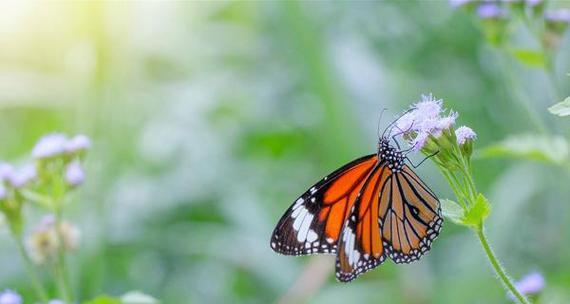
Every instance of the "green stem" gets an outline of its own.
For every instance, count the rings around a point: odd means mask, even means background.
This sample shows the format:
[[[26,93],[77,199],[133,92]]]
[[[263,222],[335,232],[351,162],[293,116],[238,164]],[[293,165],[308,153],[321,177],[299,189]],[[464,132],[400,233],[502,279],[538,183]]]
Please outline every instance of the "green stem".
[[[506,273],[504,269],[501,265],[491,248],[489,244],[486,236],[484,232],[483,225],[477,229],[477,235],[494,270],[503,284],[515,297],[519,303],[526,304],[531,304],[526,297],[519,292],[515,287],[513,283]]]
[[[34,266],[27,252],[21,239],[18,235],[13,234],[14,239],[16,243],[18,250],[24,262],[25,267],[29,278],[31,282],[37,296],[42,302],[47,303],[49,299],[45,290],[35,270],[34,271]]]
[[[451,176],[451,173],[444,169],[444,170],[441,171],[451,187],[461,205],[465,208],[467,207],[467,204],[463,195],[462,191],[460,191],[458,185],[456,185],[454,180]]]
[[[71,303],[72,295],[69,286],[69,281],[67,275],[66,265],[65,258],[65,248],[64,239],[61,230],[61,208],[57,208],[60,209],[56,211],[56,221],[55,225],[57,241],[58,245],[58,251],[56,263],[56,275],[58,282],[58,287],[60,292],[60,296],[63,298],[66,303]]]

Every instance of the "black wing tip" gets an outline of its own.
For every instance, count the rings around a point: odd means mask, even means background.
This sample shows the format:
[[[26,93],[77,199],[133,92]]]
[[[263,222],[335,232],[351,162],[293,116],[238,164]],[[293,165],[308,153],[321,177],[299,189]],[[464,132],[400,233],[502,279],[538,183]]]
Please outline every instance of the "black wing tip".
[[[421,246],[419,249],[414,249],[408,254],[402,252],[398,250],[394,250],[392,246],[388,243],[384,243],[387,253],[391,260],[396,264],[409,264],[413,262],[418,261],[431,250],[432,244],[439,235],[444,221],[443,217],[440,217],[431,222],[429,225],[428,235],[419,241]],[[430,233],[429,230],[433,230]]]
[[[336,267],[336,281],[343,283],[348,283],[354,280],[359,277],[363,274],[369,271],[374,269],[384,263],[386,259],[386,255],[384,254],[376,259],[372,259],[367,261],[350,272],[344,272],[340,269],[340,265],[337,260]]]

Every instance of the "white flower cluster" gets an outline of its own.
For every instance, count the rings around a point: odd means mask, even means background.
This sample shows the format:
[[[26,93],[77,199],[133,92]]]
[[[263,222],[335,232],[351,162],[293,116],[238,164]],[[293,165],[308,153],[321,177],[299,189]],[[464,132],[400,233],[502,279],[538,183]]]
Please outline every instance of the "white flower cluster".
[[[458,116],[457,112],[449,111],[443,109],[443,100],[435,98],[432,94],[427,95],[422,95],[419,101],[413,105],[410,110],[397,120],[395,126],[392,130],[392,135],[402,135],[407,138],[413,150],[418,151],[422,149],[425,145],[430,136],[435,138],[439,138],[445,130],[449,130],[453,127]],[[476,138],[476,133],[465,125],[455,131],[459,145],[463,145],[468,140],[472,140]]]

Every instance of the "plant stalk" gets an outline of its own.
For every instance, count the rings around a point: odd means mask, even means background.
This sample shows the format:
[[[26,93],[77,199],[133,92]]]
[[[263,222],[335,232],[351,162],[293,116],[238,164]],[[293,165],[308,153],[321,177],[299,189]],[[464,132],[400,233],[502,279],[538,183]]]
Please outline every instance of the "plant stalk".
[[[44,288],[35,270],[34,271],[34,266],[29,256],[26,251],[23,243],[20,237],[14,234],[13,235],[14,239],[19,252],[24,262],[25,267],[29,278],[35,291],[36,295],[42,302],[47,303],[49,300],[47,293]]]
[[[60,296],[64,299],[65,303],[71,303],[72,295],[69,286],[69,281],[67,275],[66,265],[65,258],[65,245],[63,236],[61,230],[61,211],[57,209],[56,214],[56,221],[55,225],[57,241],[58,245],[58,250],[56,264],[56,275],[58,279],[58,285],[60,293]]]
[[[502,283],[514,296],[519,303],[526,304],[530,304],[529,300],[522,294],[518,291],[504,269],[501,265],[494,253],[489,244],[486,236],[484,232],[483,225],[482,225],[476,230],[477,235],[492,266],[495,272],[498,276]]]

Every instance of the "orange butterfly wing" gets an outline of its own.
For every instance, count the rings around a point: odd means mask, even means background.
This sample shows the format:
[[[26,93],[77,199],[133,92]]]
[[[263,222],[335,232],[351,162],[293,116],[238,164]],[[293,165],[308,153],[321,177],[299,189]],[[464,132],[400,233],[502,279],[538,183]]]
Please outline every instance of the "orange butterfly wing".
[[[439,201],[435,195],[408,166],[404,165],[400,171],[392,171],[389,167],[390,163],[383,159],[379,161],[375,154],[363,157],[344,166],[318,182],[300,197],[296,201],[285,213],[274,230],[271,240],[271,246],[275,252],[290,255],[300,255],[320,253],[337,253],[336,273],[337,279],[343,282],[349,282],[363,273],[380,265],[388,256],[396,263],[408,263],[417,260],[431,248],[432,241],[438,236],[443,221]]]
[[[336,272],[337,279],[343,282],[348,282],[354,279],[361,274],[378,266],[385,260],[385,252],[380,233],[379,218],[380,190],[391,174],[391,172],[386,165],[377,165],[368,178],[360,191],[343,229],[343,235],[339,243],[339,248],[337,257]]]
[[[379,211],[381,220],[380,225],[382,233],[383,244],[386,248],[387,255],[396,263],[409,263],[419,259],[424,254],[430,250],[432,241],[439,235],[443,221],[439,200],[412,170],[406,165],[401,171],[390,176],[383,187],[380,200],[381,202]]]
[[[271,238],[271,248],[278,253],[289,255],[302,255],[320,253],[336,253],[338,240],[347,217],[363,184],[377,162],[376,153],[358,159],[340,168],[321,180],[299,197],[295,202],[285,213],[277,225]]]

